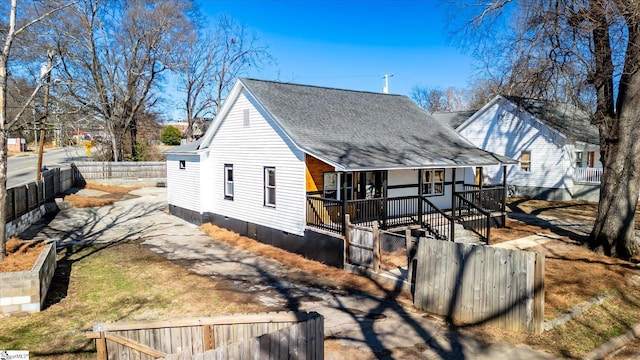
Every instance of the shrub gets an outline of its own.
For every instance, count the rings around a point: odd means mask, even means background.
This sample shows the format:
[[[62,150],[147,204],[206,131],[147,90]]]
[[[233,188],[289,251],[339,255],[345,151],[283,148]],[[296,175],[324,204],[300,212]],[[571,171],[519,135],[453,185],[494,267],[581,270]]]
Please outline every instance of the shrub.
[[[181,131],[177,128],[171,125],[168,125],[161,133],[161,140],[164,144],[169,145],[180,145],[182,136]]]

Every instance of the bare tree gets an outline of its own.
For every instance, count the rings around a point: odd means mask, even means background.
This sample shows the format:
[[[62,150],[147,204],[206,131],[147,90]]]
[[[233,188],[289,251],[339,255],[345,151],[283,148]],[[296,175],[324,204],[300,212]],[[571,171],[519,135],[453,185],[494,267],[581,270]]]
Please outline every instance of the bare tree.
[[[22,114],[36,95],[40,87],[36,87],[31,96],[25,101],[24,106],[20,109],[12,120],[7,119],[7,106],[8,66],[14,41],[19,36],[31,26],[59,11],[68,5],[62,5],[53,2],[49,3],[44,3],[40,13],[31,18],[22,18],[18,16],[18,11],[17,0],[11,0],[8,11],[4,12],[8,17],[3,24],[2,32],[4,39],[0,56],[0,225],[0,261],[5,259],[6,253],[6,234],[4,225],[6,222],[6,198],[7,190],[6,186],[7,176],[7,136],[10,129],[18,120]]]
[[[216,20],[213,29],[190,39],[190,43],[182,52],[175,71],[178,75],[181,84],[185,90],[185,107],[188,123],[186,134],[189,141],[193,136],[192,129],[194,120],[207,114],[215,116],[222,102],[238,77],[242,75],[251,67],[259,66],[270,58],[267,46],[259,44],[259,39],[243,25],[235,21],[227,15],[220,15]]]
[[[113,161],[122,161],[125,156],[125,138],[129,136],[131,154],[135,159],[137,131],[137,118],[143,114],[145,109],[153,106],[157,100],[154,91],[158,86],[163,72],[169,68],[175,53],[185,49],[181,46],[194,30],[189,15],[193,7],[191,0],[134,1],[84,0],[66,10],[63,19],[49,24],[61,61],[61,83],[66,93],[80,107],[90,111],[105,124],[108,131]]]
[[[590,247],[609,255],[624,258],[637,257],[640,253],[640,246],[634,234],[634,221],[640,188],[640,124],[637,120],[640,114],[640,2],[624,0],[573,0],[509,1],[497,0],[483,5],[472,2],[461,2],[463,7],[458,7],[458,14],[466,14],[467,29],[473,29],[474,34],[493,35],[489,41],[478,41],[473,51],[486,57],[492,54],[494,58],[506,58],[509,79],[505,83],[520,91],[546,98],[567,100],[583,106],[583,99],[595,98],[596,103],[592,121],[599,129],[603,177],[601,183],[598,212],[589,243]],[[502,44],[510,44],[513,51],[505,53],[504,46],[499,54],[487,43],[500,43],[494,39],[510,32],[517,34],[514,39],[502,38]],[[495,25],[513,25],[509,29]]]
[[[413,86],[411,94],[411,98],[420,106],[427,111],[431,113],[439,111],[447,111],[447,112],[464,110],[466,107],[466,103],[464,99],[465,95],[465,90],[456,89],[451,87],[444,90],[436,87],[432,88],[417,86]]]

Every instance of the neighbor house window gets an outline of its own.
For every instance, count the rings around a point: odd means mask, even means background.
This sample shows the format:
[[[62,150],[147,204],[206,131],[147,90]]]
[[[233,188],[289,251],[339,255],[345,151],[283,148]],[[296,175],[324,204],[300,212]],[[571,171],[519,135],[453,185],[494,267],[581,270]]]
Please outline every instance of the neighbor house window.
[[[531,170],[531,152],[529,151],[522,151],[521,153],[520,160],[521,170],[528,172],[532,171]]]
[[[184,160],[179,160],[179,169],[186,169],[186,161]]]
[[[234,192],[234,188],[233,165],[231,164],[225,164],[224,167],[224,195],[225,199],[233,200]]]
[[[275,167],[264,167],[264,206],[275,207],[276,205],[276,182]]]
[[[584,153],[582,152],[576,152],[576,162],[575,164],[576,168],[582,168],[584,165],[584,161],[583,157]]]
[[[444,178],[445,173],[444,169],[431,169],[429,170],[424,170],[423,177],[423,195],[444,195]]]
[[[353,200],[353,190],[354,186],[353,177],[353,173],[348,173],[326,172],[323,178],[323,197],[326,198],[341,200],[343,196],[342,194],[343,182],[344,177],[346,176],[346,188],[345,186],[347,200]]]

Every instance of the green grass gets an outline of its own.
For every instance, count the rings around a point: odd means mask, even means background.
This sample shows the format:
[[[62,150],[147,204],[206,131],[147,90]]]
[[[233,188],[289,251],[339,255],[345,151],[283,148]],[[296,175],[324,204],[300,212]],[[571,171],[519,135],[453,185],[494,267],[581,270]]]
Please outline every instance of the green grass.
[[[95,247],[61,250],[58,257],[58,267],[47,300],[51,305],[41,312],[23,316],[0,318],[0,349],[29,350],[32,358],[45,357],[59,359],[95,357],[94,344],[84,336],[96,323],[150,319],[163,319],[265,310],[255,305],[239,302],[224,291],[216,289],[216,283],[207,278],[188,273],[184,268],[167,261],[140,244],[126,243],[101,249]]]
[[[570,358],[579,358],[611,339],[627,332],[629,328],[640,322],[640,294],[635,287],[631,285],[623,289],[611,289],[609,299],[599,306],[593,306],[578,318],[565,324],[549,331],[540,336],[532,337],[530,343],[535,347],[543,348],[557,355]]]

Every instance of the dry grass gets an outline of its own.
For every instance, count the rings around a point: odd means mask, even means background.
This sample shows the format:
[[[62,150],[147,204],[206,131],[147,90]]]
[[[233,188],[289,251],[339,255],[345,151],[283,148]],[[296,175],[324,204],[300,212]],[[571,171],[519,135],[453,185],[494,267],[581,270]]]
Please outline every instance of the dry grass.
[[[126,186],[114,185],[102,184],[88,181],[84,188],[88,189],[101,191],[112,194],[126,194],[132,191],[140,188],[140,186]]]
[[[92,182],[88,182],[83,189],[96,190],[105,193],[104,195],[96,196],[88,196],[76,194],[73,194],[65,196],[65,200],[75,207],[79,208],[98,207],[111,205],[132,191],[141,188],[138,186],[125,186],[102,184]]]
[[[67,195],[64,199],[68,202],[75,207],[79,208],[98,207],[110,205],[114,204],[116,199],[111,197],[92,197],[84,196],[76,194]]]
[[[370,279],[366,278],[317,262],[272,246],[261,243],[233,232],[208,223],[201,226],[201,229],[212,238],[246,250],[258,255],[267,257],[276,260],[289,267],[291,267],[313,276],[309,281],[314,281],[323,286],[328,286],[340,289],[345,289],[366,292],[378,296],[387,296],[389,292],[393,291],[393,288],[384,284],[377,283]],[[410,294],[403,292],[399,296],[398,300],[405,302],[411,302]]]
[[[546,258],[545,267],[545,318],[549,319],[558,316],[563,312],[583,301],[588,301],[599,295],[606,294],[612,290],[629,288],[628,280],[634,272],[632,263],[597,254],[566,239],[552,241],[527,250],[544,253]]]
[[[529,214],[540,215],[566,219],[572,219],[584,221],[594,220],[596,216],[598,206],[598,202],[591,202],[583,200],[553,201],[518,198],[510,198],[507,205],[508,209],[513,212],[519,212]],[[635,224],[635,228],[640,230],[640,217],[636,215]],[[635,210],[640,215],[640,203]]]
[[[520,221],[508,218],[504,228],[491,228],[491,244],[495,244],[511,240],[517,239],[536,234],[550,234],[554,233],[550,229],[544,228],[534,225],[527,224]]]
[[[637,267],[632,263],[594,253],[565,235],[528,250],[544,253],[546,258],[545,275],[545,320],[552,320],[582,302],[591,300],[600,295],[606,294],[610,297],[603,306],[593,308],[584,315],[566,325],[536,336],[519,333],[513,333],[483,325],[466,327],[460,330],[487,342],[526,343],[538,349],[543,349],[558,356],[578,358],[584,355],[609,339],[620,334],[633,325],[640,322],[640,293],[629,282],[630,278],[639,274]],[[330,279],[336,287],[353,289],[381,296],[380,286],[367,279],[344,272],[238,235],[207,223],[201,227],[212,237],[261,255],[274,258],[288,266],[296,268],[320,278]],[[595,205],[587,202],[547,202],[535,200],[528,200],[519,204],[527,213],[542,214],[583,221],[592,220],[595,215]],[[514,220],[508,220],[506,229],[492,229],[492,242],[497,243],[536,234],[553,234],[556,229],[544,228]],[[382,266],[389,269],[403,265],[406,260],[404,253],[386,253],[382,258]],[[404,298],[409,301],[409,294]]]
[[[6,243],[6,247],[7,255],[4,260],[0,264],[0,272],[11,272],[28,271],[32,269],[35,263],[45,247],[45,243],[41,241],[24,241],[14,237],[11,237]]]

